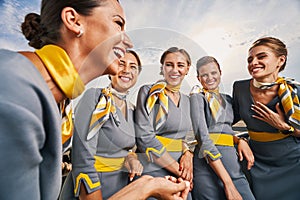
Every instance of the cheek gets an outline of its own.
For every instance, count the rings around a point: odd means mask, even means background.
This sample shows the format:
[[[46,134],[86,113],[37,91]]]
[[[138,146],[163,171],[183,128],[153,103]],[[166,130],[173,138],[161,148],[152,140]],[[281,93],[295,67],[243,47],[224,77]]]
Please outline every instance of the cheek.
[[[138,78],[136,75],[132,80],[132,85],[133,87],[136,83]]]
[[[182,75],[186,75],[188,72],[189,71],[188,68],[184,68],[180,70],[180,72]]]

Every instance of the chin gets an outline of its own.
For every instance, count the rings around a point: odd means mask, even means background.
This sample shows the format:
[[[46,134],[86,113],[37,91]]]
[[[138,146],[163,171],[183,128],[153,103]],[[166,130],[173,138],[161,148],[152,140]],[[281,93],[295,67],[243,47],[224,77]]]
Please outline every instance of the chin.
[[[112,63],[114,64],[109,65],[105,70],[103,74],[104,75],[114,75],[112,76],[117,75],[118,71],[118,64]]]

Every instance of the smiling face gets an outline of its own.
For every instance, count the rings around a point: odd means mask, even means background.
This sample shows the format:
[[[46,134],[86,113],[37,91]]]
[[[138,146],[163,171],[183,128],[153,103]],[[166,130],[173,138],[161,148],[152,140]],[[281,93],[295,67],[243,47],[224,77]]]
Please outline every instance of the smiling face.
[[[258,81],[263,82],[272,82],[276,81],[281,66],[284,64],[285,60],[285,56],[276,56],[276,55],[272,50],[272,49],[267,46],[263,45],[261,45],[253,48],[249,50],[248,59],[247,58],[248,64],[248,70],[251,76]]]
[[[126,92],[132,87],[134,86],[137,81],[137,80],[139,73],[138,59],[132,54],[130,53],[126,53],[125,56],[120,59],[120,63],[119,65],[117,74],[113,76],[111,76],[111,79],[112,87],[119,92],[125,93]]]
[[[203,87],[205,89],[210,90],[214,90],[218,88],[220,83],[221,77],[221,72],[219,69],[218,65],[214,62],[211,62],[201,66],[198,70],[198,79]]]
[[[188,72],[190,67],[185,56],[180,52],[176,52],[172,53],[168,53],[165,57],[162,68],[162,72],[166,81],[168,85],[175,86],[180,85],[185,76]]]
[[[88,55],[86,62],[90,65],[97,66],[101,70],[102,70],[100,74],[116,74],[118,67],[118,62],[114,62],[124,56],[126,49],[132,46],[131,42],[129,38],[124,32],[125,24],[125,20],[124,13],[120,5],[117,1],[113,0],[102,1],[99,7],[94,8],[91,15],[83,17],[83,23],[84,33],[81,37],[81,42],[80,46],[82,49],[82,53]]]

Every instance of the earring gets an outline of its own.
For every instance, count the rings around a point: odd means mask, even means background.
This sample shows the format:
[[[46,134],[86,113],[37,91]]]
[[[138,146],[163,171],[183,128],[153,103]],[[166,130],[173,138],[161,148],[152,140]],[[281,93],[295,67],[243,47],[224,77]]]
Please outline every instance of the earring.
[[[77,33],[76,37],[79,38],[83,35],[84,31],[81,29],[80,28],[78,35]]]

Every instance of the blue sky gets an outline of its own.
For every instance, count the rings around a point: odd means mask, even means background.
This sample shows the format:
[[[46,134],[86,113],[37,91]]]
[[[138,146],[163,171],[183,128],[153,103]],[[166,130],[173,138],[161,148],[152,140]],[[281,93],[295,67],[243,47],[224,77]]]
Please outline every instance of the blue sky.
[[[127,30],[133,41],[136,49],[141,57],[144,67],[136,88],[140,85],[147,82],[152,82],[162,77],[158,76],[159,68],[159,57],[164,50],[171,46],[176,46],[184,48],[190,53],[193,61],[192,67],[183,85],[183,91],[187,93],[193,85],[197,84],[196,75],[194,65],[197,59],[204,55],[210,55],[215,56],[220,63],[223,72],[221,89],[225,92],[231,94],[231,88],[234,80],[243,79],[249,77],[246,63],[247,51],[252,42],[262,36],[271,36],[278,37],[287,44],[289,53],[287,69],[281,75],[300,79],[299,57],[300,47],[300,1],[294,0],[217,0],[120,0],[126,14],[127,20]],[[40,1],[36,0],[0,0],[0,16],[2,20],[0,22],[0,48],[5,48],[15,50],[28,50],[27,42],[20,32],[20,25],[26,13],[34,11],[39,13]],[[107,79],[103,78],[92,82],[90,86],[103,84]]]

